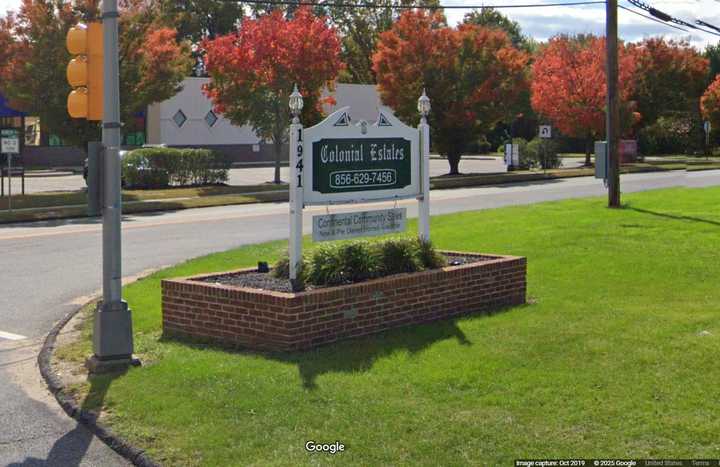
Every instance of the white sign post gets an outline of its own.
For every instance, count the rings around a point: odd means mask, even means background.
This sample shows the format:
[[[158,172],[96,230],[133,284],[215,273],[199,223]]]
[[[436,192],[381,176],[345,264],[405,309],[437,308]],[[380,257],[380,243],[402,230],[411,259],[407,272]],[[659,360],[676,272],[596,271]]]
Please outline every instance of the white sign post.
[[[302,97],[295,86],[294,90],[290,97],[290,106],[293,116],[293,120],[290,126],[290,155],[289,159],[290,171],[290,190],[289,194],[290,218],[289,259],[290,279],[294,289],[298,274],[298,270],[301,263],[302,249],[303,216],[304,200],[304,189],[303,182],[304,174],[303,127],[298,118],[303,107]]]
[[[711,152],[710,149],[710,136],[712,128],[711,126],[711,122],[709,121],[705,121],[704,124],[704,128],[706,139],[706,146],[708,154]]]
[[[419,204],[419,221],[418,225],[419,231],[419,237],[425,241],[430,241],[430,207],[430,187],[429,166],[430,160],[429,156],[430,150],[430,128],[427,122],[427,116],[430,110],[430,101],[423,89],[423,93],[418,102],[418,110],[421,115],[421,120],[418,128],[420,135],[420,149],[421,177],[421,193],[418,198]]]
[[[4,129],[0,135],[0,153],[5,154],[7,158],[8,193],[8,210],[12,213],[12,155],[20,153],[20,147],[19,136],[17,130],[11,129]]]
[[[299,118],[303,105],[302,97],[296,87],[290,97],[290,108],[294,118],[290,127],[290,234],[289,245],[290,279],[295,289],[302,256],[302,216],[305,205],[326,205],[384,201],[417,198],[419,211],[418,236],[429,241],[429,159],[430,133],[426,118],[430,110],[430,102],[424,92],[418,101],[418,109],[423,117],[417,129],[405,125],[387,108],[380,108],[377,121],[371,125],[364,121],[352,123],[348,107],[340,109],[315,126],[304,130]],[[377,225],[348,230],[318,231],[320,224],[327,225],[329,216],[319,216],[314,219],[313,237],[320,241],[386,233],[405,225],[405,210],[391,210],[356,213],[369,219],[379,219]],[[335,214],[335,218],[347,223],[347,218]]]

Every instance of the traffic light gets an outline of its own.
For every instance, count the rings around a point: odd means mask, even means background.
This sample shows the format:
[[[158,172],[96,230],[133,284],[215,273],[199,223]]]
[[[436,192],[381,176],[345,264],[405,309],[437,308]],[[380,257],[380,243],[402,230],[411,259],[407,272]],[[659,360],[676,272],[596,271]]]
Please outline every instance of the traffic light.
[[[66,46],[71,55],[75,56],[69,63],[67,69],[67,81],[73,88],[68,97],[67,104],[68,112],[72,118],[82,118],[94,121],[102,121],[103,117],[103,27],[101,22],[93,22],[88,25],[78,24],[70,29],[66,37]]]

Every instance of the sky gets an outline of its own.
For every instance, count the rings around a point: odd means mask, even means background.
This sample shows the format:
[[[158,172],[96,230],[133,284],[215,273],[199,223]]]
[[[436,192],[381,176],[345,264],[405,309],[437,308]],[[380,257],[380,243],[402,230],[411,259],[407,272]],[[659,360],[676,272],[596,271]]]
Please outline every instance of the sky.
[[[556,7],[517,9],[501,9],[502,12],[520,24],[524,34],[543,41],[559,33],[585,33],[604,34],[605,14],[604,5],[585,5],[572,7]],[[711,35],[694,30],[683,32],[641,17],[621,9],[619,13],[619,35],[627,41],[636,41],[648,36],[662,35],[668,38],[685,39],[698,48],[704,48],[707,44],[720,44],[720,36]],[[720,28],[720,0],[645,0],[645,2],[662,11],[690,23],[697,18]],[[440,4],[453,5],[508,5],[569,2],[573,0],[441,0]],[[445,10],[449,21],[452,24],[459,22],[468,10],[453,10]],[[0,12],[19,7],[20,0],[0,0]],[[640,11],[625,0],[620,0],[618,4]]]

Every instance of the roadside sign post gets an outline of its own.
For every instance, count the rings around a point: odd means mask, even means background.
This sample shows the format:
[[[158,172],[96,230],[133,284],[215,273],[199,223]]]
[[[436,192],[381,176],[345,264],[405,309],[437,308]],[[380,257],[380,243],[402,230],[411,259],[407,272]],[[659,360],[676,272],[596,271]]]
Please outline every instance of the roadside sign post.
[[[380,108],[377,121],[371,125],[364,120],[357,123],[350,122],[349,107],[340,109],[315,126],[304,130],[299,118],[303,106],[301,94],[294,88],[289,104],[293,118],[290,128],[290,200],[289,275],[294,291],[299,289],[298,277],[302,256],[303,209],[307,205],[328,205],[397,200],[415,198],[419,204],[418,236],[427,241],[430,237],[430,191],[429,168],[430,129],[426,119],[430,109],[430,102],[424,91],[417,104],[422,119],[416,129],[405,125],[387,108]],[[316,216],[313,220],[313,238],[321,241],[397,232],[405,227],[406,209],[392,209],[342,215]]]
[[[552,138],[552,129],[550,125],[540,125],[539,130],[539,137],[545,141]],[[547,147],[544,141],[542,145],[543,156],[542,163],[544,172],[546,171],[547,165]]]
[[[12,154],[7,152],[8,170],[8,209],[12,214]]]
[[[12,159],[14,154],[20,154],[20,144],[18,131],[13,129],[3,129],[0,135],[0,153],[5,154],[7,158],[8,197],[8,210],[12,213]]]
[[[705,121],[703,126],[705,134],[705,142],[706,154],[708,158],[711,153],[710,142],[710,135],[712,130],[711,123],[710,121]]]

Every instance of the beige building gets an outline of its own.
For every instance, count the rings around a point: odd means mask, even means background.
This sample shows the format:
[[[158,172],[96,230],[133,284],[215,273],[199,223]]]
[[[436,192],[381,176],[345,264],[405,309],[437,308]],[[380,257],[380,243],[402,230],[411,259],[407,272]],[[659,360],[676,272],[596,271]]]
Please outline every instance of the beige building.
[[[212,103],[202,92],[203,85],[209,82],[209,78],[200,78],[190,77],[183,82],[183,90],[168,100],[149,106],[147,114],[147,144],[164,144],[177,147],[201,147],[214,149],[232,156],[234,162],[262,162],[274,160],[272,144],[262,141],[249,126],[235,126],[227,119],[212,110]],[[330,113],[336,109],[346,106],[351,106],[351,118],[356,121],[363,120],[376,121],[380,101],[375,85],[363,85],[338,83],[332,95],[336,102],[335,106],[326,106],[325,112]]]

